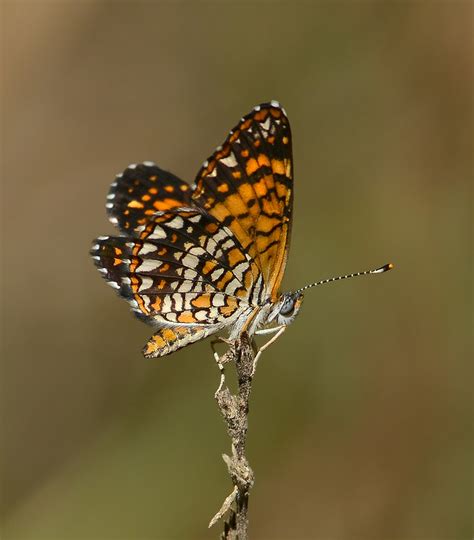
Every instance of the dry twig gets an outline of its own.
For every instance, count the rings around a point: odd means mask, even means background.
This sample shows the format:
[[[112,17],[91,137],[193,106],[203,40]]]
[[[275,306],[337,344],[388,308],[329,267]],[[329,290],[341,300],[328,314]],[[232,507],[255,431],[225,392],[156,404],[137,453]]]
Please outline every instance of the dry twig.
[[[210,522],[209,528],[218,521],[229,511],[229,516],[224,525],[224,531],[221,536],[222,540],[246,540],[248,536],[248,519],[247,515],[249,494],[254,482],[254,476],[245,455],[245,449],[248,424],[249,399],[251,390],[254,359],[252,344],[248,334],[243,333],[238,340],[230,344],[230,348],[218,361],[222,376],[220,385],[215,396],[219,409],[226,423],[228,433],[231,439],[232,455],[222,455],[227,467],[234,487],[232,492],[225,500],[221,508]],[[225,384],[224,369],[224,363],[235,362],[237,372],[238,388],[237,394],[233,395]]]

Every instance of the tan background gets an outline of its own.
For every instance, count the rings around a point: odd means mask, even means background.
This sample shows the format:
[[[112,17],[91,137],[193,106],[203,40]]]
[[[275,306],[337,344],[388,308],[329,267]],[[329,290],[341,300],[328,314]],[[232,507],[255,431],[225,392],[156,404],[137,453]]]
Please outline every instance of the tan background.
[[[205,342],[165,359],[145,362],[139,350],[150,333],[101,280],[87,255],[92,237],[113,232],[103,210],[109,183],[128,163],[150,159],[191,181],[198,167],[239,118],[259,102],[278,98],[289,112],[294,135],[296,197],[292,249],[284,285],[291,289],[317,279],[395,261],[397,271],[374,278],[336,284],[308,292],[300,317],[259,366],[252,398],[248,455],[258,478],[251,499],[251,530],[255,539],[458,540],[472,538],[471,508],[470,349],[470,197],[473,96],[472,3],[455,2],[325,3],[316,2],[188,3],[36,2],[2,3],[2,140],[3,226],[2,481],[3,539],[18,540],[204,539],[217,537],[219,530],[206,531],[206,524],[231,488],[219,454],[229,449],[224,427],[212,397],[219,377]]]

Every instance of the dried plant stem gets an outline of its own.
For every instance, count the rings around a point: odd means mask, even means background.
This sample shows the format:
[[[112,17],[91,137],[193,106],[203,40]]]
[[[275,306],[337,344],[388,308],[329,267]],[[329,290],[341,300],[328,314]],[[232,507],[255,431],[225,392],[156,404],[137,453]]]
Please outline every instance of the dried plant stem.
[[[254,476],[245,455],[245,451],[248,422],[249,400],[251,389],[254,364],[254,355],[251,341],[247,334],[243,333],[235,342],[231,343],[228,351],[220,358],[218,363],[222,374],[220,386],[215,395],[219,409],[226,423],[228,433],[231,439],[232,455],[222,455],[226,464],[234,487],[232,492],[225,500],[221,508],[210,522],[210,527],[222,518],[229,510],[229,515],[225,523],[221,540],[248,540],[248,506],[249,492],[254,482]],[[234,362],[237,370],[238,389],[237,394],[233,395],[225,384],[223,365],[228,362]]]

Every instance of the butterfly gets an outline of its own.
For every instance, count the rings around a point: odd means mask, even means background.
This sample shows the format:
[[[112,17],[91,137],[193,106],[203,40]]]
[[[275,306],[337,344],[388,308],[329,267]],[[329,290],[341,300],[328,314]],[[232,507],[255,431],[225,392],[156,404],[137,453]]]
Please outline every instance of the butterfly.
[[[384,272],[392,268],[391,264],[372,270],[316,282],[293,292],[281,293],[280,288],[288,258],[294,195],[291,127],[285,111],[277,101],[257,105],[230,131],[225,140],[202,165],[192,186],[151,162],[130,165],[111,185],[106,204],[109,219],[122,233],[118,236],[100,236],[92,243],[91,256],[99,271],[120,296],[126,299],[137,316],[154,327],[155,332],[143,349],[144,356],[150,358],[163,356],[223,330],[234,340],[245,330],[251,337],[261,334],[274,334],[259,350],[257,356],[279,337],[298,314],[303,300],[303,291],[310,287],[345,278]]]

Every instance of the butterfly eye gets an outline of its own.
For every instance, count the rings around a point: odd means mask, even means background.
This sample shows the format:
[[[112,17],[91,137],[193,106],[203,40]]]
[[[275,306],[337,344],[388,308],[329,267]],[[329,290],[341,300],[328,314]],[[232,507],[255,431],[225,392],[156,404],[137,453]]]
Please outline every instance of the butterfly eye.
[[[287,316],[291,316],[294,311],[295,306],[295,302],[293,298],[286,298],[282,305],[280,309],[280,315]]]

